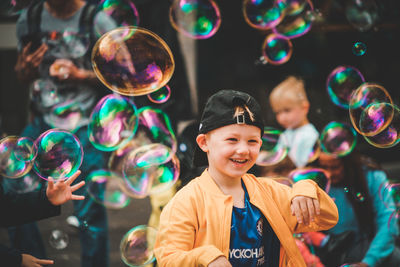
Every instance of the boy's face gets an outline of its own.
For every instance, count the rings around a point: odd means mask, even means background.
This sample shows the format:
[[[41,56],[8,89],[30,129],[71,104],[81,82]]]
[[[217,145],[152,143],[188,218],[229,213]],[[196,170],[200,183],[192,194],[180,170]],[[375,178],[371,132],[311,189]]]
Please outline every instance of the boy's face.
[[[303,101],[304,102],[297,102],[289,100],[287,101],[281,100],[279,101],[274,101],[277,103],[271,103],[272,110],[275,114],[277,122],[286,129],[295,129],[304,125],[308,122],[307,118],[308,108],[308,103]]]
[[[225,179],[240,178],[254,165],[259,153],[262,142],[259,128],[255,126],[243,124],[233,124],[218,128],[207,133],[198,135],[196,140],[203,151],[208,153],[207,154],[209,165],[209,171],[212,177],[219,179]]]

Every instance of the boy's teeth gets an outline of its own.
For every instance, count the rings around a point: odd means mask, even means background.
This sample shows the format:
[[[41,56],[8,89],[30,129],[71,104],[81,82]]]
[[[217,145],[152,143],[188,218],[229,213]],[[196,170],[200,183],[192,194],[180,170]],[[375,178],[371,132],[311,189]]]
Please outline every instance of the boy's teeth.
[[[246,162],[246,160],[241,160],[231,159],[235,162],[242,163]]]

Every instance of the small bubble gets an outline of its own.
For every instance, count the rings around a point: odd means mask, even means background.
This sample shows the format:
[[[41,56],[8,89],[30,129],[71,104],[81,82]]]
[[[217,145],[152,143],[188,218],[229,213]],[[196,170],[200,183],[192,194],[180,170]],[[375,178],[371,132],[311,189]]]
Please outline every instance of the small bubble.
[[[63,249],[67,247],[69,242],[69,238],[67,234],[60,230],[53,230],[51,233],[49,240],[50,245],[54,248],[59,250]]]
[[[361,56],[365,54],[367,49],[366,45],[364,43],[360,42],[356,42],[353,46],[352,50],[354,55],[359,56]]]
[[[348,193],[349,191],[350,190],[346,187],[343,188],[345,193]]]

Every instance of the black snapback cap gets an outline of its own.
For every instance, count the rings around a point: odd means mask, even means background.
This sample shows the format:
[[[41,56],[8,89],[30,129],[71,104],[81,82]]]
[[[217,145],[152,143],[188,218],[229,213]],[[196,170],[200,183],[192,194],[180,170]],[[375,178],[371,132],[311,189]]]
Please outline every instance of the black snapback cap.
[[[253,97],[246,93],[233,90],[221,90],[210,97],[207,101],[200,121],[198,134],[203,134],[215,129],[232,124],[244,124],[253,125],[261,129],[261,136],[264,131],[264,124],[262,116],[261,107]],[[193,164],[195,167],[199,167],[208,165],[207,155],[196,145],[193,157]],[[244,108],[244,113],[235,117],[235,108],[238,106],[246,106],[253,115],[253,119],[252,121],[249,114]]]

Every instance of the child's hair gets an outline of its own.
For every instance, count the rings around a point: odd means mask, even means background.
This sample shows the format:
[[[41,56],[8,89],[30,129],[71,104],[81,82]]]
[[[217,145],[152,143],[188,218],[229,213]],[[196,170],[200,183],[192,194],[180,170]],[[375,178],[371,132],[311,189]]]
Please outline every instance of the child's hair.
[[[255,118],[254,119],[254,115],[251,111],[247,105],[242,105],[244,106],[237,106],[236,105],[234,114],[233,118],[235,118],[241,115],[244,115],[245,111],[247,112],[249,116],[251,121],[254,122]]]
[[[293,76],[289,76],[274,88],[270,94],[269,98],[270,104],[275,103],[280,100],[280,101],[285,100],[290,100],[294,102],[299,103],[304,102],[302,101],[308,102],[308,100],[305,89],[304,82],[303,80],[297,77]]]

